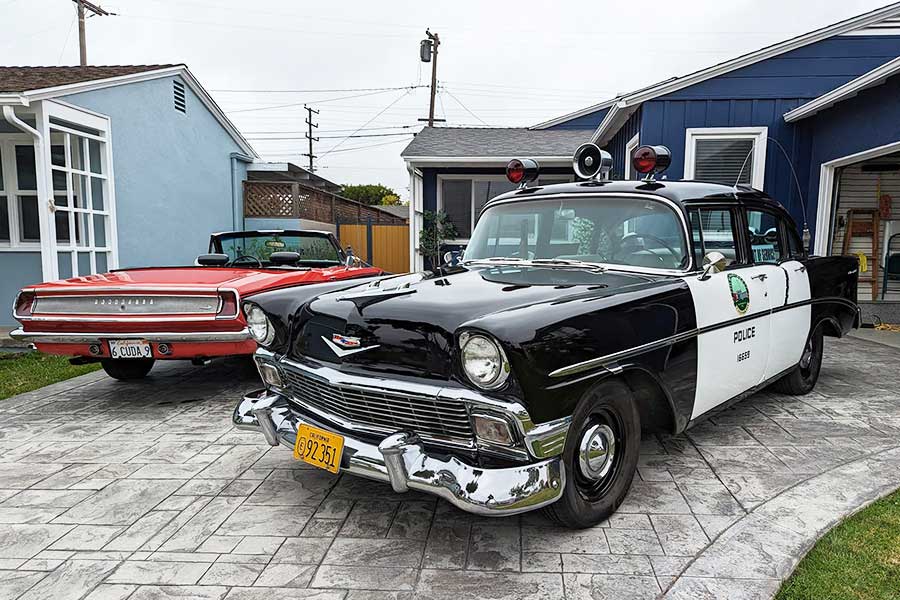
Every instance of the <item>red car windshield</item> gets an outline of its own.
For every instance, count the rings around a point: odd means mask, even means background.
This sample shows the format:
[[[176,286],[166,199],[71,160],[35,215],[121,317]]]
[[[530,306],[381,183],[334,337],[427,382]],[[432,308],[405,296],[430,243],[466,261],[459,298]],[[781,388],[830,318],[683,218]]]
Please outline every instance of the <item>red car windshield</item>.
[[[338,249],[330,239],[322,235],[311,235],[280,233],[243,233],[216,236],[216,251],[228,255],[231,262],[253,266],[256,260],[263,264],[269,264],[272,253],[279,252],[297,252],[300,256],[299,264],[307,266],[328,266],[342,264],[342,259]]]

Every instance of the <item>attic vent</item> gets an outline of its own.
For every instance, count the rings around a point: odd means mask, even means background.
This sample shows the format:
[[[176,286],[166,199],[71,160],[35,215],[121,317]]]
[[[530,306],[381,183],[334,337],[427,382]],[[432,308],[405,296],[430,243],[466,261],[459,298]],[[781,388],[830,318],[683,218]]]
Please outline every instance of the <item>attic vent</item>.
[[[186,113],[186,100],[184,84],[178,80],[173,81],[174,105],[177,110],[183,113]]]

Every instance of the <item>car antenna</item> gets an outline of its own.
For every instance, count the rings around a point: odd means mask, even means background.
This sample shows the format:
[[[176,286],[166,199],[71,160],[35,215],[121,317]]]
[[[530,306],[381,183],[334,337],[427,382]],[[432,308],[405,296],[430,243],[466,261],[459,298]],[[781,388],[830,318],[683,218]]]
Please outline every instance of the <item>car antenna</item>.
[[[802,238],[804,247],[808,252],[811,239],[811,233],[808,224],[808,216],[807,207],[799,181],[792,163],[786,151],[781,143],[776,139],[767,136],[767,140],[772,142],[778,147],[785,159],[791,172],[793,180],[795,184],[800,201],[803,213],[803,217]],[[743,173],[745,167],[754,150],[752,147],[746,156],[736,180],[733,185],[735,197],[737,196],[737,185]]]

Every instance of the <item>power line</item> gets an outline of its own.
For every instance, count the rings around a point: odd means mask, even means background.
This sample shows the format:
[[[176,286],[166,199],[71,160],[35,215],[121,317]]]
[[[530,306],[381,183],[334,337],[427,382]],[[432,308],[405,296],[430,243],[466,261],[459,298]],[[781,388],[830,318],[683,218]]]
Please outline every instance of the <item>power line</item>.
[[[316,138],[316,140],[325,139],[360,138],[371,138],[395,136],[407,136],[412,134],[405,132],[397,132],[395,133],[363,134],[344,136],[320,136]],[[272,137],[244,136],[250,139],[262,141],[275,140],[294,140],[307,139],[306,136],[282,136]]]
[[[312,101],[305,102],[295,102],[286,104],[249,108],[226,111],[229,114],[268,110],[283,108],[288,108],[300,106],[304,106]],[[353,95],[314,101],[317,104],[368,96],[376,95],[385,93],[389,91],[397,91],[394,89],[385,89],[387,90],[376,91]],[[415,88],[424,86],[408,86],[400,89],[405,89],[410,91]]]
[[[247,131],[243,133],[250,135],[261,134],[279,134],[277,135],[302,134],[306,132],[304,131],[268,130],[270,131]],[[397,129],[406,129],[421,126],[416,124],[413,125],[381,126],[361,129],[361,131],[371,131]],[[358,130],[349,128],[347,129],[325,129],[319,131],[322,133],[334,133],[353,132]]]
[[[363,124],[355,131],[351,135],[355,134],[363,128],[371,123],[388,110],[395,104],[408,95],[412,90],[408,90],[396,98],[389,104]],[[325,152],[322,156],[323,158],[333,152],[349,138],[348,136]]]
[[[419,85],[411,86],[405,86],[382,87],[362,88],[339,88],[305,89],[254,89],[250,88],[234,89],[211,89],[210,92],[239,93],[333,93],[381,91],[395,91],[404,90],[410,87],[428,87]]]
[[[448,90],[443,90],[464,109],[468,113],[473,117],[484,125],[489,127],[489,124],[475,114],[469,109],[453,94]]]

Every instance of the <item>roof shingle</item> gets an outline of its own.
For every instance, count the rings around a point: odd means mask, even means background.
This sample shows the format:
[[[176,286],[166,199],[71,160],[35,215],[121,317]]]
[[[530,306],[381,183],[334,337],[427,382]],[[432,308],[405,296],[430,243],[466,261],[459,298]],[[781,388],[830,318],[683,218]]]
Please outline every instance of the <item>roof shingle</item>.
[[[535,130],[527,128],[478,128],[424,127],[400,154],[403,158],[426,157],[501,157],[523,156],[566,157],[571,156],[579,145],[590,140],[593,130],[575,130],[555,129]]]
[[[99,80],[174,67],[180,65],[168,64],[158,64],[155,65],[79,66],[45,67],[21,66],[0,67],[0,93],[5,92],[16,93],[90,81]]]

